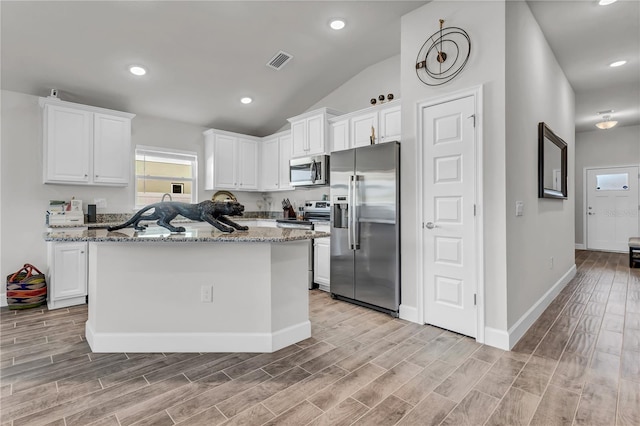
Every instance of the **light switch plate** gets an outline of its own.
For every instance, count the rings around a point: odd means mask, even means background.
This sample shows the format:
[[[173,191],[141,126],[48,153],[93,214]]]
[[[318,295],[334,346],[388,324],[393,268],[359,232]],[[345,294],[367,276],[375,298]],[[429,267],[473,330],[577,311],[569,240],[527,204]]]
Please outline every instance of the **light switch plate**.
[[[522,216],[523,214],[524,207],[524,203],[521,201],[516,201],[516,216]]]

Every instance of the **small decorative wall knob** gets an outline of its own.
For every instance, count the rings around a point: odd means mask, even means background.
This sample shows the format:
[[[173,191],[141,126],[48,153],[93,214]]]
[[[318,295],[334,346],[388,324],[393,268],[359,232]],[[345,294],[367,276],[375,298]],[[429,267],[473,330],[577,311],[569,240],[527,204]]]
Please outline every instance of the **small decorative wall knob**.
[[[381,102],[385,100],[385,96],[383,95],[379,95],[378,98],[379,102],[380,100]]]
[[[387,99],[390,101],[394,99],[394,95],[391,93],[387,95]]]
[[[375,98],[371,98],[370,103],[373,105],[375,105],[377,101]]]

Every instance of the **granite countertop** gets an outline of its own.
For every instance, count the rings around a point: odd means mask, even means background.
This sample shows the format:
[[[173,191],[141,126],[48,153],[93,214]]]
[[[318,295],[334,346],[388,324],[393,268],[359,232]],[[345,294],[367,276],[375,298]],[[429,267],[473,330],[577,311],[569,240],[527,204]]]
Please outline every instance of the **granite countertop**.
[[[105,229],[111,226],[116,226],[126,222],[127,219],[117,221],[104,222],[90,223],[81,223],[83,224],[75,223],[49,224],[46,225],[47,228],[55,229],[76,228],[85,227],[91,229]],[[233,217],[232,219],[237,222],[250,221],[271,221],[275,222],[275,218],[238,217]],[[173,223],[198,223],[188,219],[182,219],[176,218],[170,222]],[[157,221],[153,220],[154,221],[141,221],[145,224],[155,223]]]
[[[253,227],[246,231],[235,230],[231,233],[224,233],[212,227],[188,227],[184,233],[171,233],[163,227],[153,226],[144,231],[136,231],[132,227],[110,232],[105,229],[91,229],[84,231],[73,230],[65,231],[64,230],[44,233],[44,241],[65,242],[166,242],[172,243],[177,242],[282,242],[329,237],[329,232],[312,231],[299,229],[281,228]]]

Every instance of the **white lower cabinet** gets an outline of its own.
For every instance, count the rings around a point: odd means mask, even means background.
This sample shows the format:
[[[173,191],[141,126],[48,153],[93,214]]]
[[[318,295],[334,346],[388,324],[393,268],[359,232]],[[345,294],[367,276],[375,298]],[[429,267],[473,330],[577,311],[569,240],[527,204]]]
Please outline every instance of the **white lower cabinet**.
[[[86,303],[87,289],[87,275],[88,243],[84,242],[48,242],[48,253],[49,275],[47,280],[48,286],[48,309],[54,309],[77,305]]]
[[[313,279],[314,283],[318,284],[321,290],[329,292],[330,290],[330,237],[322,238],[314,239],[314,260]],[[317,225],[316,223],[315,230],[319,231],[328,232],[329,230],[329,225]]]

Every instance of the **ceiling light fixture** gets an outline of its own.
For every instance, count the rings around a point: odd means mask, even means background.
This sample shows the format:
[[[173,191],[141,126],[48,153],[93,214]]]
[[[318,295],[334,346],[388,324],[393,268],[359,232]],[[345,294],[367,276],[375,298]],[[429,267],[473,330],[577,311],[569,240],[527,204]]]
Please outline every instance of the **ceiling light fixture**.
[[[618,121],[612,120],[611,121],[611,116],[608,114],[613,112],[613,110],[608,110],[606,111],[602,111],[597,113],[600,114],[604,114],[602,117],[602,121],[596,123],[596,127],[603,130],[607,130],[612,128],[617,125]]]
[[[336,30],[340,30],[344,28],[346,24],[344,20],[342,19],[334,19],[329,24],[332,29]]]
[[[599,0],[599,5],[604,6],[606,6],[616,2],[618,0]]]
[[[611,67],[618,67],[623,65],[627,63],[627,61],[625,60],[619,60],[614,62],[609,65]]]
[[[252,102],[252,98],[248,97],[244,97],[240,99],[241,103],[246,104],[250,104]]]
[[[133,74],[137,76],[142,76],[146,74],[146,69],[140,66],[134,65],[129,68],[129,71]]]

